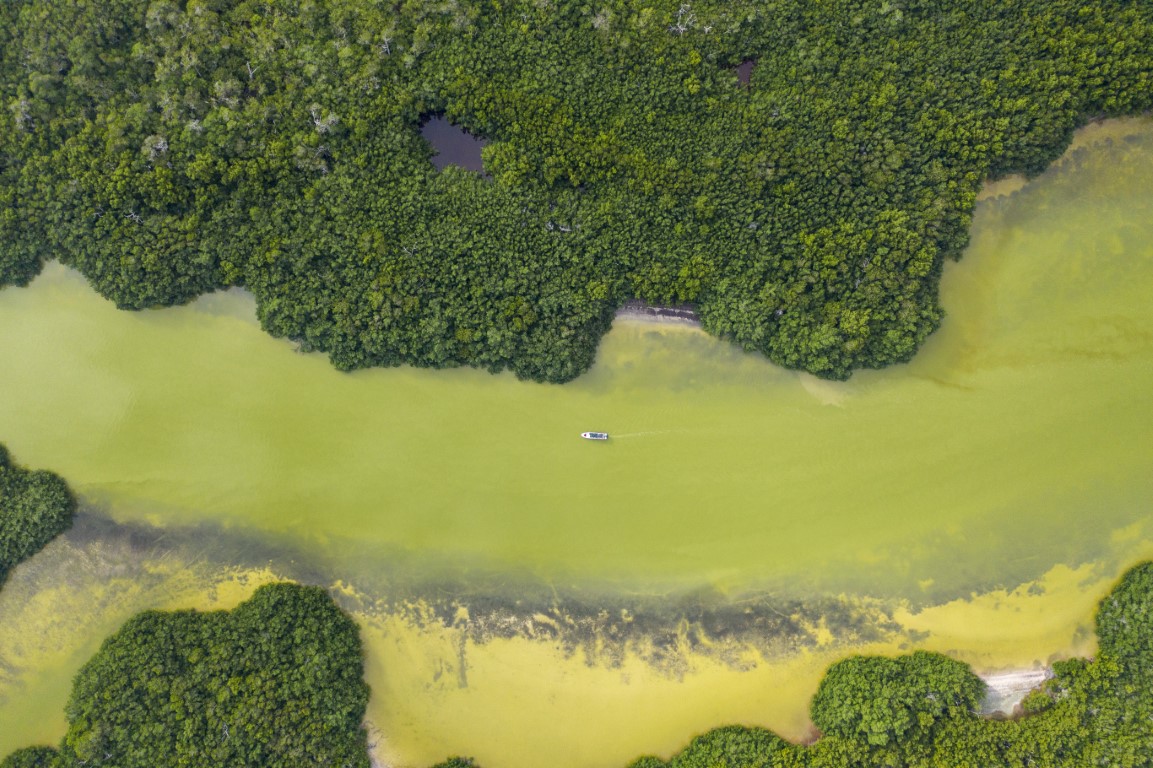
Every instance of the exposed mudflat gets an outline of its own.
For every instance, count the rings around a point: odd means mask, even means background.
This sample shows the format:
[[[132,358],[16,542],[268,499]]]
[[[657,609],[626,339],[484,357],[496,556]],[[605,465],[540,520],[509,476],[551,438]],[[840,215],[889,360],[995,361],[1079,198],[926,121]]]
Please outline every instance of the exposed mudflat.
[[[634,320],[654,322],[665,322],[681,324],[689,326],[700,327],[700,319],[693,305],[661,306],[652,305],[638,300],[630,300],[620,307],[615,314],[615,318],[625,320]]]

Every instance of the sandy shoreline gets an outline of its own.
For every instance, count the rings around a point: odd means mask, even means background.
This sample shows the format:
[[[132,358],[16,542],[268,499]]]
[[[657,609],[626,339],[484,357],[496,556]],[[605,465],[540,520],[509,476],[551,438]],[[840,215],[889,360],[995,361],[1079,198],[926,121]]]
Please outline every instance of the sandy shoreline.
[[[981,707],[981,715],[991,715],[997,713],[1011,715],[1025,697],[1053,676],[1053,671],[1049,666],[1036,669],[1024,669],[979,675],[988,688]]]

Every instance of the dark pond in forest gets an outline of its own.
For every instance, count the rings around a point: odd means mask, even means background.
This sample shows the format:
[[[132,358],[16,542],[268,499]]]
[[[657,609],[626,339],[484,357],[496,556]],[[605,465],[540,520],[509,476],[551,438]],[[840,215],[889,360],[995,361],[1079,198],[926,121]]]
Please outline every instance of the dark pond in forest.
[[[433,116],[423,123],[421,129],[422,136],[432,147],[436,153],[431,160],[439,171],[449,165],[454,165],[468,170],[484,172],[480,151],[489,142],[485,138],[472,135],[462,128],[452,124],[445,116]]]
[[[751,81],[752,72],[756,65],[756,60],[745,60],[734,69],[738,79],[742,85],[748,85]]]

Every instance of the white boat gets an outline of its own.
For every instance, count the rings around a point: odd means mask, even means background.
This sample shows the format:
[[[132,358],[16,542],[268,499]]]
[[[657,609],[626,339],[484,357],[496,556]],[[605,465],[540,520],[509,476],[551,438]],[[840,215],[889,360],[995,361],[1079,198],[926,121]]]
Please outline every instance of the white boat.
[[[605,432],[584,432],[580,434],[582,438],[590,440],[609,440],[609,435]]]

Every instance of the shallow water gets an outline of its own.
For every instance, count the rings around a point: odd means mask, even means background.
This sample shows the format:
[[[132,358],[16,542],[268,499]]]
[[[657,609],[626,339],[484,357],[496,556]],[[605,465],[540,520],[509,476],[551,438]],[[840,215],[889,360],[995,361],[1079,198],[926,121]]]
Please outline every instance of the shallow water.
[[[1092,646],[1086,629],[1094,602],[1125,564],[1152,553],[1153,413],[1147,402],[1153,376],[1153,122],[1125,121],[1017,192],[981,203],[966,256],[946,269],[941,292],[948,319],[912,363],[833,384],[777,368],[692,329],[639,322],[619,323],[603,342],[595,369],[571,385],[543,386],[473,371],[382,370],[343,374],[258,330],[252,300],[239,291],[214,295],[177,309],[125,314],[91,292],[77,274],[53,264],[29,288],[0,291],[0,435],[19,462],[61,472],[106,526],[156,526],[179,542],[106,560],[111,534],[73,536],[15,572],[0,604],[0,722],[24,725],[0,728],[0,752],[61,733],[68,678],[110,629],[142,607],[231,605],[250,589],[236,573],[345,582],[338,591],[365,628],[379,754],[402,765],[427,764],[456,751],[505,767],[531,766],[543,751],[571,766],[622,764],[645,750],[668,753],[703,728],[731,721],[768,724],[796,738],[805,735],[805,707],[823,667],[853,642],[887,652],[914,645],[949,651],[985,669],[1029,664]],[[814,613],[804,637],[718,650],[716,639],[683,633],[680,648],[646,646],[646,629],[604,654],[608,633],[581,636],[477,633],[478,616],[505,616],[538,632],[544,624],[507,607],[521,600],[531,618],[552,593],[567,606],[667,600],[656,613],[675,627],[687,594],[704,589],[712,602],[756,596],[755,611],[767,612],[777,599],[843,594],[861,602],[878,631],[868,636]],[[436,618],[433,594],[472,613],[468,620]],[[585,429],[613,433],[607,445],[579,440]],[[504,613],[476,607],[496,599]],[[103,576],[77,580],[87,566]]]

